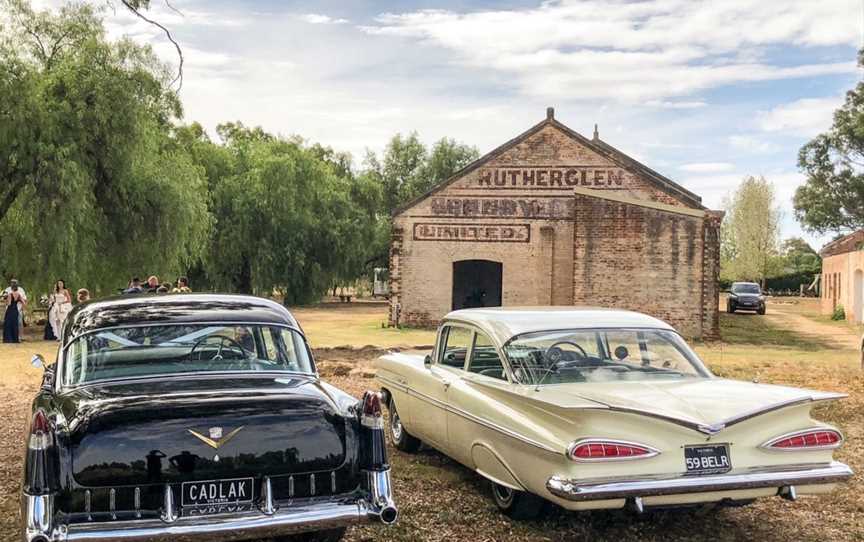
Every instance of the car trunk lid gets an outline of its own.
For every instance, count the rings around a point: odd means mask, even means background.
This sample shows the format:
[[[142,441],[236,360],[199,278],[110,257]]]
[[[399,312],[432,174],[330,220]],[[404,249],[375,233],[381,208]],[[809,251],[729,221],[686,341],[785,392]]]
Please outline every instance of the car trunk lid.
[[[64,400],[70,412],[76,412],[68,424],[73,476],[78,484],[86,486],[111,486],[281,475],[338,469],[346,460],[346,422],[327,393],[314,379],[303,377],[252,377],[248,378],[205,378],[152,380],[87,387],[67,394]]]

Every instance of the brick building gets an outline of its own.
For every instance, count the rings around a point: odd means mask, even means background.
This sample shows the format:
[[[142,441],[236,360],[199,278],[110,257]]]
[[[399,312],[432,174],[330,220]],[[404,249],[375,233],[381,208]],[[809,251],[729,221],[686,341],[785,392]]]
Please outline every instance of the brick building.
[[[847,320],[857,323],[864,323],[864,230],[859,230],[829,243],[822,248],[819,255],[823,258],[822,267],[822,274],[820,279],[821,313],[830,314],[839,306],[843,307]]]
[[[391,324],[434,325],[450,310],[472,306],[585,305],[632,309],[663,318],[689,337],[718,335],[719,228],[723,213],[706,209],[697,196],[600,140],[596,130],[591,140],[558,123],[551,108],[543,121],[481,158],[394,213],[390,258]]]

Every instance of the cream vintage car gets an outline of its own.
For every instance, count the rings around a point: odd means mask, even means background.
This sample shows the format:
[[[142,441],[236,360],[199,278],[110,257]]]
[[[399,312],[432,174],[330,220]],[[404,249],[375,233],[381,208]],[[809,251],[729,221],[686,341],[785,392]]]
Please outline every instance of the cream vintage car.
[[[799,495],[826,492],[853,475],[849,466],[833,460],[832,453],[844,440],[837,428],[811,418],[811,409],[818,403],[843,398],[841,394],[715,378],[671,325],[642,314],[618,310],[561,308],[461,309],[444,317],[432,354],[390,353],[377,360],[376,376],[390,410],[390,435],[397,449],[413,453],[425,442],[490,480],[495,504],[512,518],[536,517],[546,500],[570,510],[659,507],[721,504],[742,506],[758,498],[778,495],[794,501]]]

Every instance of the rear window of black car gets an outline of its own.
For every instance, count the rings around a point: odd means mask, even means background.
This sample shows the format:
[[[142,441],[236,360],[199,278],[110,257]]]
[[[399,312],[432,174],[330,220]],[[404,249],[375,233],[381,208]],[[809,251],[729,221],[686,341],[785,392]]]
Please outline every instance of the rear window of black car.
[[[262,372],[311,373],[313,369],[303,337],[294,330],[277,325],[214,324],[137,326],[113,328],[89,333],[74,340],[66,349],[61,375],[63,386],[75,386],[95,381],[187,373],[244,372]]]

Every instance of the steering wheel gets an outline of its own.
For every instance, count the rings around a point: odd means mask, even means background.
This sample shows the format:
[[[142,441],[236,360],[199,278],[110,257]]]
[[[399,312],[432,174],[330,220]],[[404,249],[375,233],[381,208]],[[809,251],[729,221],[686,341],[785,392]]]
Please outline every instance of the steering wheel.
[[[212,362],[225,359],[222,354],[225,346],[236,346],[241,352],[245,351],[242,345],[237,341],[227,336],[215,336],[211,335],[203,338],[195,343],[189,353],[188,358],[189,362],[193,360],[193,355],[198,347],[206,344],[214,338],[218,339],[218,347],[215,355],[208,360]],[[199,354],[198,361],[202,359],[200,352]],[[242,358],[233,358],[230,359],[244,359]]]
[[[566,340],[562,340],[554,343],[544,352],[544,358],[547,362],[549,366],[557,366],[560,362],[564,361],[564,351],[558,345],[569,345],[576,348],[578,351],[579,357],[583,359],[588,358],[587,352],[578,344],[572,341]]]

